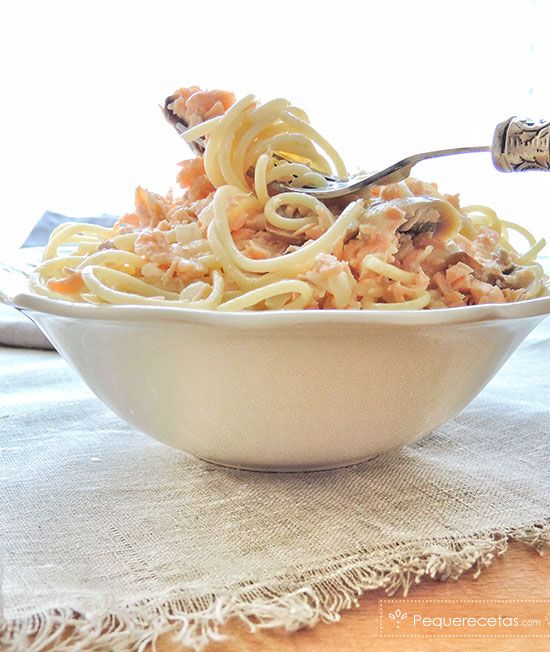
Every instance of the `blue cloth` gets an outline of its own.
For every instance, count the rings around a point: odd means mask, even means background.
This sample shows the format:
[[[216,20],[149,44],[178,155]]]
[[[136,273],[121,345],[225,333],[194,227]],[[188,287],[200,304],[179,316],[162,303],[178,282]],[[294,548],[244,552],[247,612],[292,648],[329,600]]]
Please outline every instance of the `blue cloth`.
[[[117,217],[112,215],[104,214],[98,217],[88,217],[80,218],[70,217],[48,211],[47,210],[33,228],[22,246],[23,247],[45,246],[51,233],[58,225],[66,222],[79,223],[89,223],[104,226],[110,226],[116,221]]]

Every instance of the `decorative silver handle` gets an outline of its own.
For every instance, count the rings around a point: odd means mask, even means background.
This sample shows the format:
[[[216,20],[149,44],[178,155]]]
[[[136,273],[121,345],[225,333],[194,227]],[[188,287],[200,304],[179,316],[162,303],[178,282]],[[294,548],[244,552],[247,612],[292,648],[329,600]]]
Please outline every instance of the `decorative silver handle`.
[[[514,172],[528,170],[550,170],[550,120],[533,120],[514,116],[496,126],[491,151],[494,165],[501,172]]]

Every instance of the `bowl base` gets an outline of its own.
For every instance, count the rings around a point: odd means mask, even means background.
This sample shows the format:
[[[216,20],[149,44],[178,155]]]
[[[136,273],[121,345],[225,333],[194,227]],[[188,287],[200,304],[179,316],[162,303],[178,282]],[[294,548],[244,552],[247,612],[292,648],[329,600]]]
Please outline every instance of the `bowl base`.
[[[200,460],[210,464],[232,469],[256,472],[279,473],[290,473],[317,472],[338,469],[353,466],[375,459],[378,455],[337,463],[322,465],[312,465],[272,466],[252,465],[221,462],[203,457],[199,457]]]

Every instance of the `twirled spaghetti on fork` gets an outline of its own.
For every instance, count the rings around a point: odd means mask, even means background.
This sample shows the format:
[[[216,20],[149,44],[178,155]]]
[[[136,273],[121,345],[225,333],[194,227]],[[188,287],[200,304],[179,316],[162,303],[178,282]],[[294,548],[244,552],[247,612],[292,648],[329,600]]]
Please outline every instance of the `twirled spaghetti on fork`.
[[[500,219],[486,206],[461,206],[457,195],[440,194],[436,185],[415,179],[371,188],[368,195],[324,203],[301,192],[272,193],[278,182],[297,187],[323,186],[323,172],[346,177],[345,165],[335,149],[311,126],[305,113],[282,98],[260,105],[251,94],[236,102],[231,93],[221,91],[204,92],[196,87],[175,91],[168,108],[191,126],[184,139],[206,138],[205,156],[182,162],[177,181],[185,191],[179,196],[161,196],[138,187],[135,211],[122,216],[111,229],[87,224],[64,224],[56,228],[31,279],[31,290],[51,298],[79,302],[168,306],[221,311],[300,309],[424,309],[519,301],[548,293],[547,280],[536,256],[545,245],[520,226]],[[509,242],[508,230],[518,230],[527,240],[528,250],[520,255]]]

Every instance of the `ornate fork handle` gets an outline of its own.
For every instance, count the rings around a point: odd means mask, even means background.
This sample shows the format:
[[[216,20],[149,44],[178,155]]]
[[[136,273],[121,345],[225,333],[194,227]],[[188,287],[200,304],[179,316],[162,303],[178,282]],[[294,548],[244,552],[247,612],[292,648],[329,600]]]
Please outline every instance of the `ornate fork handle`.
[[[494,164],[497,169],[504,172],[513,172],[529,170],[550,170],[550,121],[526,119],[512,117],[498,125],[495,131],[491,150]]]

